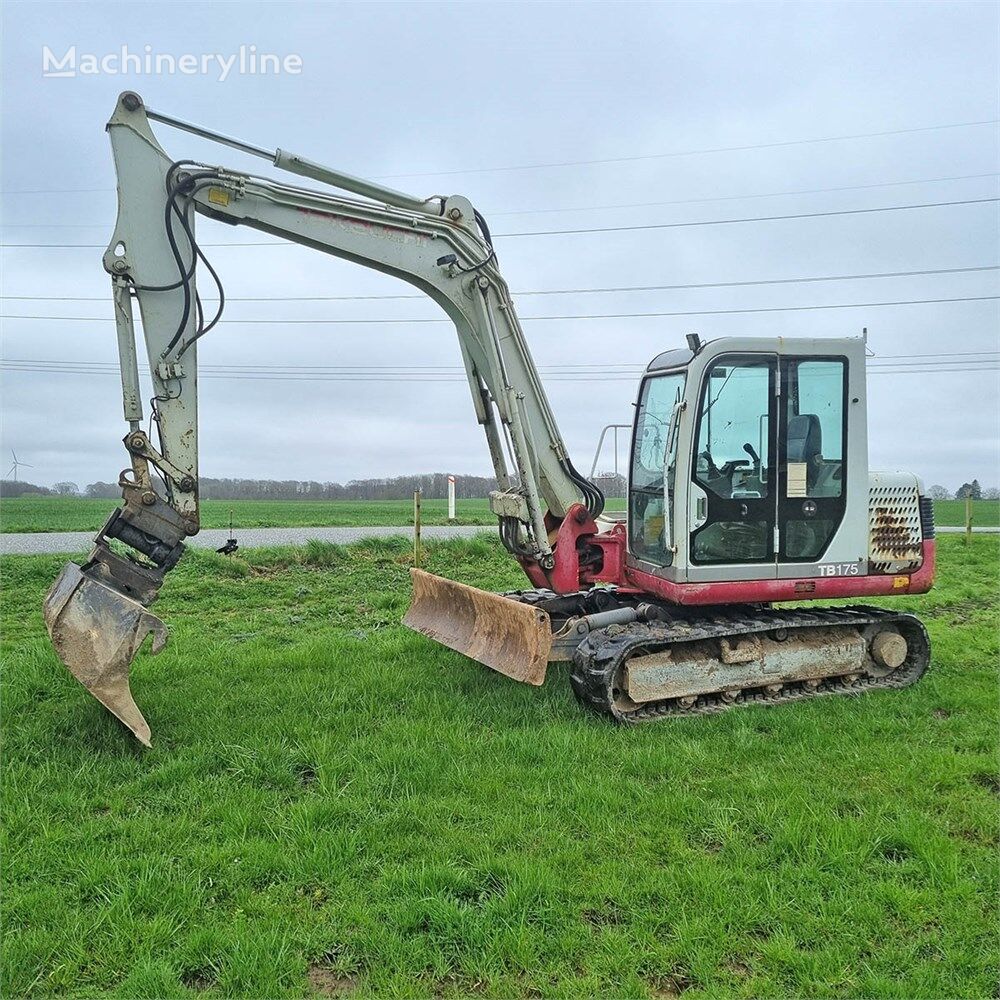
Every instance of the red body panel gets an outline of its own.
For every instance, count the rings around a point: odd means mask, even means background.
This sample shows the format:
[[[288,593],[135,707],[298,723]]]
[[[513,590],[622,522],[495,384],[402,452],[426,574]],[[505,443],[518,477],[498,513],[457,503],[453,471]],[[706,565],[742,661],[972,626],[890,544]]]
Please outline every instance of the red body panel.
[[[571,507],[561,522],[555,522],[550,515],[546,515],[546,521],[550,528],[550,539],[555,555],[555,565],[546,573],[536,561],[523,558],[518,560],[535,587],[550,588],[557,593],[573,593],[585,587],[585,573],[580,564],[580,549],[577,543],[581,537],[596,538],[598,529],[596,523],[583,505],[577,504]],[[556,536],[552,540],[552,530]]]
[[[615,585],[625,592],[644,593],[678,605],[710,605],[783,602],[805,600],[885,596],[926,593],[932,588],[935,569],[935,541],[927,538],[922,542],[923,562],[916,572],[904,574],[874,574],[863,576],[841,576],[676,583],[626,565],[627,535],[625,527],[619,524],[606,533],[597,535],[597,526],[584,507],[576,504],[557,527],[555,542],[555,567],[546,573],[537,563],[523,559],[519,561],[535,587],[550,588],[558,593],[569,593],[601,583]],[[581,539],[601,549],[603,557],[597,569],[581,562]]]
[[[935,566],[935,541],[926,539],[923,543],[923,563],[916,572],[909,574],[818,577],[686,583],[675,583],[630,567],[626,567],[625,576],[627,581],[643,591],[680,605],[717,605],[735,603],[764,603],[803,600],[882,596],[925,593],[932,588]]]

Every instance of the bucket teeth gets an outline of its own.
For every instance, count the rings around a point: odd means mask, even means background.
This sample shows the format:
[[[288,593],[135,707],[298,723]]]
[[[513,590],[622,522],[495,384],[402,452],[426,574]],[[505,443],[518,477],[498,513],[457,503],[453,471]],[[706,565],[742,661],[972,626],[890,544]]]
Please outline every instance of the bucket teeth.
[[[403,621],[406,626],[515,680],[540,686],[544,681],[552,644],[552,633],[549,615],[542,610],[466,585],[442,578],[414,568],[410,570],[412,583],[412,603]]]
[[[146,638],[152,636],[151,653],[156,654],[164,648],[168,634],[164,623],[140,604],[88,575],[75,563],[67,563],[47,595],[44,605],[44,617],[51,640],[59,658],[75,678],[146,746],[151,746],[149,726],[133,700],[129,683],[130,665]]]

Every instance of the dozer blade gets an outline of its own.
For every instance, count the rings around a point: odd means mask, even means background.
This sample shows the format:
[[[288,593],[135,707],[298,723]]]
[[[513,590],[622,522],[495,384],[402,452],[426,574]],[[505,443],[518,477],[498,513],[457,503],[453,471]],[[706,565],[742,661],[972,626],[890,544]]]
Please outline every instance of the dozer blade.
[[[411,568],[412,602],[403,622],[406,626],[515,680],[540,686],[544,681],[552,643],[552,635],[549,616],[546,612],[504,597]]]
[[[47,595],[44,605],[44,617],[51,640],[58,656],[75,678],[146,746],[151,746],[149,726],[133,700],[129,684],[130,664],[147,636],[153,635],[151,653],[159,653],[166,643],[167,631],[162,621],[147,611],[142,605],[87,575],[75,563],[67,563]]]

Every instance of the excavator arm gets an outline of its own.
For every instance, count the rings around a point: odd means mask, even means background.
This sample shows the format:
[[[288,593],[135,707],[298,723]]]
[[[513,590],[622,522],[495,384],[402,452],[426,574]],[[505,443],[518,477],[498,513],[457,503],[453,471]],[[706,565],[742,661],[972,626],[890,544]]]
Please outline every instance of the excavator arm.
[[[129,664],[149,633],[154,635],[154,653],[166,639],[164,623],[146,610],[182,553],[184,539],[199,532],[197,385],[198,340],[218,322],[224,299],[221,283],[196,241],[196,215],[265,232],[403,279],[431,297],[455,324],[478,423],[483,425],[499,488],[489,496],[503,542],[535,581],[561,590],[575,583],[576,551],[560,573],[554,543],[561,525],[571,518],[575,537],[592,529],[604,503],[600,491],[573,468],[534,365],[482,216],[461,196],[420,199],[320,165],[287,151],[262,149],[147,109],[138,94],[121,94],[108,125],[118,182],[118,220],[103,261],[112,283],[130,466],[119,476],[124,502],[105,524],[85,565],[67,564],[46,599],[45,617],[55,648],[70,671],[147,745],[150,731],[129,692]],[[334,190],[312,190],[217,166],[170,158],[157,141],[150,121],[178,128],[269,160],[273,166],[318,181]],[[132,304],[138,304],[153,390],[150,415],[157,428],[155,444],[145,432]],[[205,316],[197,290],[199,264],[219,283],[220,305],[214,317]],[[538,633],[533,612],[505,601],[495,613],[525,615],[524,629]],[[416,621],[414,626],[448,640],[432,623]],[[528,659],[544,669],[544,647]]]

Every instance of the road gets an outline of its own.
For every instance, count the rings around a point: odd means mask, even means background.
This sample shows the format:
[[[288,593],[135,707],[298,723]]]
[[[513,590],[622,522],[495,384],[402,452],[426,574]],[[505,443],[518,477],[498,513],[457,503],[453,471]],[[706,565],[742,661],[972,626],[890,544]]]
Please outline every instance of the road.
[[[412,537],[412,526],[381,527],[314,527],[256,528],[238,529],[235,533],[241,548],[303,544],[312,539],[339,544],[348,544],[365,538],[399,536]],[[93,542],[94,532],[51,532],[47,533],[0,533],[0,555],[22,555],[76,553],[88,550]],[[422,529],[422,537],[428,540],[471,537],[482,532],[494,534],[496,529],[486,526],[427,526]],[[188,543],[195,547],[217,549],[223,545],[229,534],[228,529],[204,529]],[[966,529],[958,526],[937,526],[938,533],[961,533]],[[973,527],[976,533],[1000,533],[1000,527]]]

